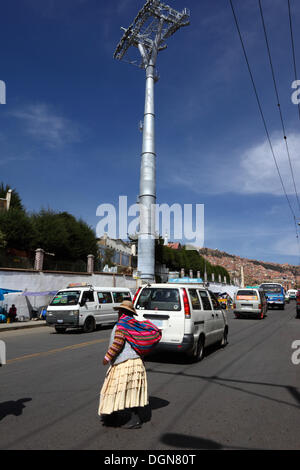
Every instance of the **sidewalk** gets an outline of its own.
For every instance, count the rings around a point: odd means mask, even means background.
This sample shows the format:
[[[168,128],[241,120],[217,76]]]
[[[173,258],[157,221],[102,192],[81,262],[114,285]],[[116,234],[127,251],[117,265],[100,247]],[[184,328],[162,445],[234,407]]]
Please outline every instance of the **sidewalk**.
[[[32,328],[36,327],[47,326],[46,321],[44,320],[30,320],[28,321],[23,322],[5,323],[0,323],[0,333],[3,331],[13,330],[26,329]]]

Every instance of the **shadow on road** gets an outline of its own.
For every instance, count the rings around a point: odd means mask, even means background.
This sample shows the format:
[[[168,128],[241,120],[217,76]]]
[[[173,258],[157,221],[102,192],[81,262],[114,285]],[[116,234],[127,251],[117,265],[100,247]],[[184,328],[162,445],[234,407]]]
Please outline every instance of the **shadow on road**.
[[[4,418],[9,415],[19,416],[22,414],[23,410],[25,407],[24,403],[28,402],[32,400],[32,398],[25,398],[14,401],[13,400],[0,403],[0,421]]]
[[[153,362],[175,364],[181,365],[185,365],[194,361],[183,353],[177,352],[175,353],[166,351],[164,352],[154,352],[150,355],[145,357],[145,362]],[[206,347],[204,352],[204,356],[207,357],[213,354],[222,349],[218,344],[214,344]],[[228,343],[229,345],[229,340]]]
[[[186,435],[175,433],[166,433],[161,436],[160,441],[164,444],[169,446],[176,447],[182,449],[199,449],[214,450],[223,449],[222,445],[214,441],[194,436]]]
[[[156,397],[149,396],[149,403],[147,406],[139,408],[139,412],[138,413],[142,422],[145,423],[150,421],[152,416],[152,410],[160,409],[169,405],[169,401]],[[131,413],[129,409],[124,410],[115,412],[110,415],[106,417],[105,422],[106,426],[115,427],[119,427],[126,423],[130,419]]]
[[[215,441],[200,437],[180,434],[174,433],[166,433],[161,436],[160,441],[164,444],[169,446],[176,447],[182,449],[207,450],[235,449],[236,450],[249,450],[249,448],[234,447],[223,445]]]
[[[88,334],[89,336],[93,333],[100,331],[105,331],[112,330],[114,326],[114,324],[111,324],[107,325],[102,325],[100,326],[98,325],[95,330],[91,333],[86,333],[80,328],[68,328],[63,334],[59,333],[56,332],[54,328],[53,330],[50,334],[62,336],[65,335],[86,335]]]
[[[234,390],[239,391],[243,393],[262,398],[275,402],[299,409],[300,407],[300,394],[297,388],[293,386],[276,384],[264,382],[259,382],[242,380],[232,379],[227,379],[216,376],[202,376],[194,374],[187,373],[183,371],[174,373],[169,371],[155,370],[147,368],[147,373],[161,374],[181,376],[195,378],[206,381],[209,383],[214,383],[220,386]],[[290,394],[298,402],[296,404],[272,397],[262,393],[256,392],[242,388],[243,385],[255,385],[273,388],[286,389]],[[238,383],[241,386],[237,386]]]

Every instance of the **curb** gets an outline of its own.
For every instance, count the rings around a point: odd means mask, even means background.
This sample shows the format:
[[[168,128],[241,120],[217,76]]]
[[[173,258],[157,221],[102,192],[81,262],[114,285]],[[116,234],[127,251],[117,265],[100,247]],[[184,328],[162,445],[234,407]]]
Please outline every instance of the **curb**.
[[[33,328],[42,327],[48,326],[46,322],[44,323],[35,324],[30,322],[30,324],[29,325],[25,324],[23,325],[5,326],[0,325],[0,333],[1,335],[1,331],[17,330],[24,329],[29,329]]]

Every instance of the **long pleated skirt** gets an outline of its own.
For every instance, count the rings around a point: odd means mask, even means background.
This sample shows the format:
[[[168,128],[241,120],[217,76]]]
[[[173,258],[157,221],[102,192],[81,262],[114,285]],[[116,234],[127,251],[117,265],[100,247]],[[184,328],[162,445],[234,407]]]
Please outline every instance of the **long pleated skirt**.
[[[147,381],[146,372],[143,362],[139,357],[135,359],[130,359],[119,364],[111,366],[108,370],[100,393],[100,399],[98,411],[98,415],[105,415],[128,408],[141,407],[146,406],[148,403]]]

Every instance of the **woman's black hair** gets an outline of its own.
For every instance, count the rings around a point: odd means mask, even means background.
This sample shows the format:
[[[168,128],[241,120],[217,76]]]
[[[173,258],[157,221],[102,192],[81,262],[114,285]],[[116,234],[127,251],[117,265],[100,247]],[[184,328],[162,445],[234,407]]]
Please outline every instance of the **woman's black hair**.
[[[124,314],[128,316],[132,316],[133,318],[134,314],[134,313],[129,310],[124,308],[120,308],[119,311],[120,314]]]

